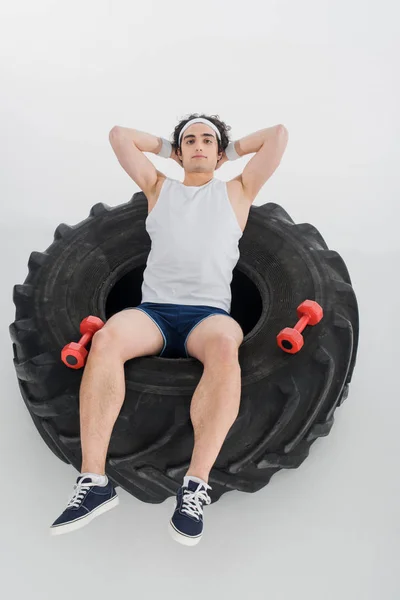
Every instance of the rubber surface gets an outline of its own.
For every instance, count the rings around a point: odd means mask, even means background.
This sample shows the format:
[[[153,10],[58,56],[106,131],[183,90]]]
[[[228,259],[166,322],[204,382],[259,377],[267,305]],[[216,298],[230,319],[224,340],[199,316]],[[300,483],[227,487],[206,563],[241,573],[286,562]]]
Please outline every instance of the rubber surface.
[[[251,207],[249,219],[240,244],[240,259],[233,273],[231,314],[242,326],[245,336],[239,351],[242,379],[240,412],[225,441],[210,476],[212,502],[234,489],[252,493],[266,486],[276,471],[298,467],[306,459],[315,440],[329,434],[334,422],[334,412],[347,396],[356,358],[359,322],[357,302],[346,265],[337,252],[329,249],[319,232],[310,223],[295,224],[282,207],[270,202],[260,207]],[[87,219],[71,227],[63,223],[56,228],[53,243],[43,252],[32,251],[29,260],[27,278],[23,284],[14,286],[15,320],[10,326],[16,374],[23,399],[35,425],[46,444],[61,460],[80,469],[79,389],[83,371],[70,369],[61,362],[60,353],[66,343],[79,339],[79,324],[84,317],[93,314],[104,320],[126,307],[140,305],[142,277],[150,247],[150,239],[144,227],[148,200],[141,191],[127,203],[112,208],[96,203]],[[160,503],[176,493],[189,466],[194,441],[190,413],[191,398],[202,374],[203,365],[194,358],[167,358],[148,356],[125,362],[126,398],[114,427],[107,456],[106,472],[110,480],[144,502]],[[304,346],[297,354],[289,355],[277,347],[276,334],[296,321],[296,307],[306,299],[316,300],[324,309],[324,317],[320,323],[304,330]]]

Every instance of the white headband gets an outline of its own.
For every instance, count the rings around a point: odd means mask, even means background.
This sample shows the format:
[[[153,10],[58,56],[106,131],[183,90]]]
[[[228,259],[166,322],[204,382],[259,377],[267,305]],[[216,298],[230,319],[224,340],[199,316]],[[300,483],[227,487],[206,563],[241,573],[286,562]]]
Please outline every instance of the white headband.
[[[210,121],[208,119],[202,118],[195,118],[186,123],[186,124],[182,129],[179,135],[179,139],[178,144],[180,145],[182,135],[186,129],[195,123],[203,123],[211,127],[215,132],[220,140],[221,140],[221,136],[220,132],[216,126]]]

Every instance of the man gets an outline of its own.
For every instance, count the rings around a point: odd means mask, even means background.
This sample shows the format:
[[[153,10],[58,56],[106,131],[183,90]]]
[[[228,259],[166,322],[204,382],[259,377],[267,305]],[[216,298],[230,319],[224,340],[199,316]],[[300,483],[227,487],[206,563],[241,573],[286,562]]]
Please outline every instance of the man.
[[[232,272],[239,258],[238,242],[243,234],[251,205],[263,185],[279,165],[288,141],[288,133],[283,124],[260,130],[235,142],[229,142],[226,125],[217,118],[192,115],[175,127],[173,144],[164,139],[134,129],[115,127],[110,131],[110,143],[122,167],[144,192],[148,200],[146,227],[152,242],[143,279],[141,304],[114,314],[94,336],[82,379],[80,397],[82,469],[74,487],[74,493],[65,510],[51,527],[51,534],[60,534],[80,528],[119,503],[115,489],[105,474],[106,455],[112,431],[125,397],[124,362],[140,356],[194,357],[203,363],[204,371],[191,401],[190,414],[194,430],[195,443],[190,466],[177,493],[174,513],[169,523],[169,530],[175,541],[192,546],[200,541],[203,530],[203,504],[210,504],[208,477],[228,432],[238,415],[241,390],[241,373],[238,357],[238,349],[243,340],[243,332],[239,324],[230,316]],[[157,169],[142,152],[152,152],[175,160],[185,169],[183,182],[168,177]],[[214,171],[226,162],[250,153],[256,153],[240,175],[227,182],[214,178]]]

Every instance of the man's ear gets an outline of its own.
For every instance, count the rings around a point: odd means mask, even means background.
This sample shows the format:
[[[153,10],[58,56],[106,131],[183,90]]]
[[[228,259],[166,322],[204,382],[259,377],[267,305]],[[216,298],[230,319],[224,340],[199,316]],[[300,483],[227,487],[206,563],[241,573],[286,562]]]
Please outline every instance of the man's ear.
[[[177,156],[181,163],[182,163],[182,157],[180,149],[177,145],[175,151],[175,152]]]

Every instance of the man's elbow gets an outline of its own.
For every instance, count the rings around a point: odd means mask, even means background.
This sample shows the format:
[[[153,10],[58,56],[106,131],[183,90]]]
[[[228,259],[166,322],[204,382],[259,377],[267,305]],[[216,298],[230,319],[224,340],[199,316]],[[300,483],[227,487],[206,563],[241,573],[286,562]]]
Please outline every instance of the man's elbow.
[[[286,127],[282,124],[278,124],[280,125],[277,125],[277,130],[279,134],[279,135],[284,136],[287,138],[288,136],[288,131]]]
[[[116,137],[121,134],[122,127],[116,125],[111,129],[109,133],[109,138],[111,142],[111,139]]]
[[[277,128],[278,133],[277,140],[277,144],[279,148],[280,157],[282,158],[287,146],[289,137],[288,132],[288,131],[285,126],[280,124]]]

